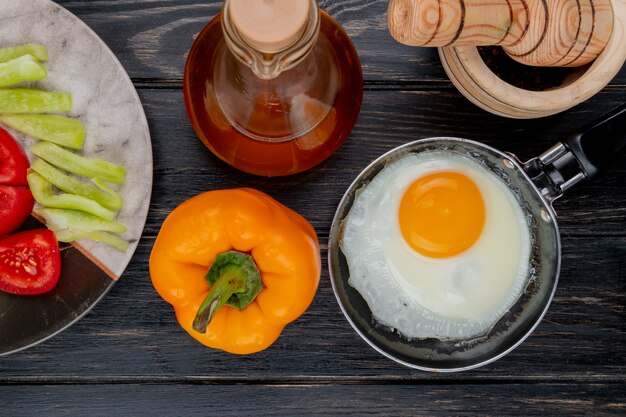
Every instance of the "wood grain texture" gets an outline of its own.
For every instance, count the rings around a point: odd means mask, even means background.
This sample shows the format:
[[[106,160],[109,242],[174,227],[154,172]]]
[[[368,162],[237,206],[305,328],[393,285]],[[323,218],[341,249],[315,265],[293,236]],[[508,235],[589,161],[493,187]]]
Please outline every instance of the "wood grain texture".
[[[96,417],[115,415],[121,417],[140,415],[214,415],[238,417],[244,415],[267,416],[354,416],[377,415],[446,416],[470,416],[474,415],[506,417],[511,416],[620,416],[626,404],[620,396],[626,388],[623,384],[594,384],[568,385],[562,384],[516,385],[437,386],[429,385],[330,385],[278,386],[256,385],[247,386],[167,385],[32,386],[2,387],[9,399],[3,406],[13,409],[12,417],[32,416],[32,410],[37,408],[38,414],[52,417],[57,416],[78,415]]]
[[[536,20],[536,16],[529,16],[524,0],[391,0],[388,9],[388,25],[390,34],[401,43],[414,46],[469,46],[492,45],[512,45],[521,41],[522,37],[527,36],[528,19]]]
[[[459,136],[483,141],[527,159],[544,151],[562,134],[593,119],[626,100],[626,73],[623,69],[612,85],[585,103],[559,115],[530,122],[504,119],[488,114],[465,100],[446,78],[434,50],[405,47],[392,40],[386,30],[386,0],[320,1],[323,6],[345,26],[360,52],[367,81],[362,114],[348,142],[324,164],[306,173],[284,179],[261,179],[234,170],[218,160],[199,142],[186,116],[180,87],[185,56],[194,36],[218,9],[217,0],[58,0],[89,24],[110,46],[134,79],[147,114],[153,141],[155,176],[148,222],[136,254],[119,282],[88,316],[59,335],[30,349],[0,359],[0,415],[92,416],[169,415],[385,415],[612,416],[624,414],[626,330],[626,158],[591,184],[582,184],[556,204],[561,227],[564,257],[560,285],[548,314],[530,338],[508,356],[482,369],[460,374],[433,375],[405,368],[379,355],[358,337],[343,317],[332,292],[325,262],[328,234],[336,206],[350,183],[368,163],[389,149],[412,140],[432,136]],[[148,257],[162,221],[173,208],[195,194],[212,189],[243,186],[259,188],[308,217],[319,235],[323,253],[323,274],[318,293],[309,311],[289,326],[269,350],[250,356],[235,356],[202,347],[178,327],[172,309],[154,293],[148,273]]]
[[[561,282],[553,305],[543,323],[523,345],[508,356],[480,370],[458,375],[433,375],[406,369],[379,355],[360,339],[342,316],[331,289],[325,262],[328,234],[336,206],[350,183],[371,160],[395,146],[423,137],[447,135],[468,137],[515,152],[526,159],[547,149],[559,135],[594,118],[616,105],[621,97],[605,93],[571,112],[532,123],[497,118],[470,105],[454,90],[432,92],[366,91],[362,114],[348,142],[326,162],[312,171],[285,179],[264,179],[238,172],[218,160],[198,141],[185,116],[181,91],[141,89],[140,94],[147,113],[152,134],[155,163],[155,181],[148,223],[133,262],[115,287],[87,318],[46,343],[0,360],[0,381],[11,383],[55,381],[96,382],[104,380],[127,381],[161,378],[170,381],[191,378],[203,381],[273,381],[434,380],[478,380],[533,381],[545,379],[596,381],[623,381],[626,346],[625,298],[626,290],[626,173],[623,161],[598,181],[581,186],[557,204],[562,229],[564,258]],[[309,218],[319,235],[324,263],[320,288],[310,311],[288,327],[273,347],[256,355],[241,357],[203,348],[180,329],[170,307],[154,293],[148,274],[148,256],[161,223],[172,209],[186,199],[207,190],[246,186],[259,188]]]
[[[58,0],[57,2],[80,17],[107,43],[122,62],[132,78],[144,78],[181,79],[187,53],[194,38],[203,27],[220,9],[221,0],[125,0],[121,1],[101,0]],[[387,11],[388,0],[322,0],[318,3],[333,17],[339,21],[353,40],[361,59],[366,80],[407,81],[417,82],[448,81],[434,48],[418,48],[403,45],[393,40],[387,29]],[[621,73],[611,84],[626,85],[626,73]]]
[[[505,46],[505,50],[513,59],[528,65],[555,66],[568,66],[575,67],[584,65],[596,59],[605,47],[612,33],[614,18],[610,0],[597,0],[559,1],[525,0],[531,17],[529,29],[520,42],[512,46]]]

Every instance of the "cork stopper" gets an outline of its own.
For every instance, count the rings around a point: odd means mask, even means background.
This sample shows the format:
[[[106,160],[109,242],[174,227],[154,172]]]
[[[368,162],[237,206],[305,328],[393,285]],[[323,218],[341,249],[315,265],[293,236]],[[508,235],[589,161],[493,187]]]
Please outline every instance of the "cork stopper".
[[[252,47],[263,53],[275,53],[285,50],[300,38],[306,27],[311,5],[310,0],[230,0],[229,12],[232,22],[242,39]]]

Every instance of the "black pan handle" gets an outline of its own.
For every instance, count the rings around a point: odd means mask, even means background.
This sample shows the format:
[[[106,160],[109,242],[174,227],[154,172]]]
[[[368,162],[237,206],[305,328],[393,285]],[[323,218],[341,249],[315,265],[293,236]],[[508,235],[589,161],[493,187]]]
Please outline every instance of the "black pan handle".
[[[528,161],[524,165],[524,169],[544,196],[550,202],[558,198],[567,190],[582,180],[588,179],[596,175],[599,171],[608,167],[616,161],[626,149],[626,102],[619,107],[608,113],[581,129],[565,136],[556,144],[541,155]]]
[[[621,155],[626,149],[626,103],[601,117],[577,132],[573,132],[565,137],[561,141],[577,160],[581,170],[587,179],[593,177],[600,171],[614,164]]]

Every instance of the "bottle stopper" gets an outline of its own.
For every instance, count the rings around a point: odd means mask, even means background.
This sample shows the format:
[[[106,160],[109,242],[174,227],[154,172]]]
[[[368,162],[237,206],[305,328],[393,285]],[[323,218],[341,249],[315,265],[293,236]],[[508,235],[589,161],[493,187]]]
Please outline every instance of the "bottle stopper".
[[[283,51],[295,43],[302,35],[306,28],[311,5],[310,0],[230,0],[229,11],[232,23],[243,40],[253,48],[263,53],[271,54]]]

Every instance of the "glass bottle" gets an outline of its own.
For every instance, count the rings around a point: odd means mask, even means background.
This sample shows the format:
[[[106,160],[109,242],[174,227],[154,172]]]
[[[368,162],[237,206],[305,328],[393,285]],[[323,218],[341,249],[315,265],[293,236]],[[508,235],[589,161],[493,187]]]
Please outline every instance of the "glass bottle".
[[[318,8],[316,0],[225,0],[222,12],[212,19],[195,40],[188,57],[184,77],[184,93],[188,114],[198,136],[211,151],[230,165],[249,173],[266,176],[288,175],[306,170],[325,160],[345,141],[357,119],[362,101],[362,69],[355,49],[347,35],[335,20]],[[274,38],[261,19],[268,18],[256,9],[251,17],[242,15],[242,7],[254,9],[256,3],[261,7],[286,7],[287,16],[277,17],[274,10],[269,9],[272,24],[285,29]],[[296,4],[306,8],[303,15],[290,8]],[[259,21],[261,28],[249,28]]]

